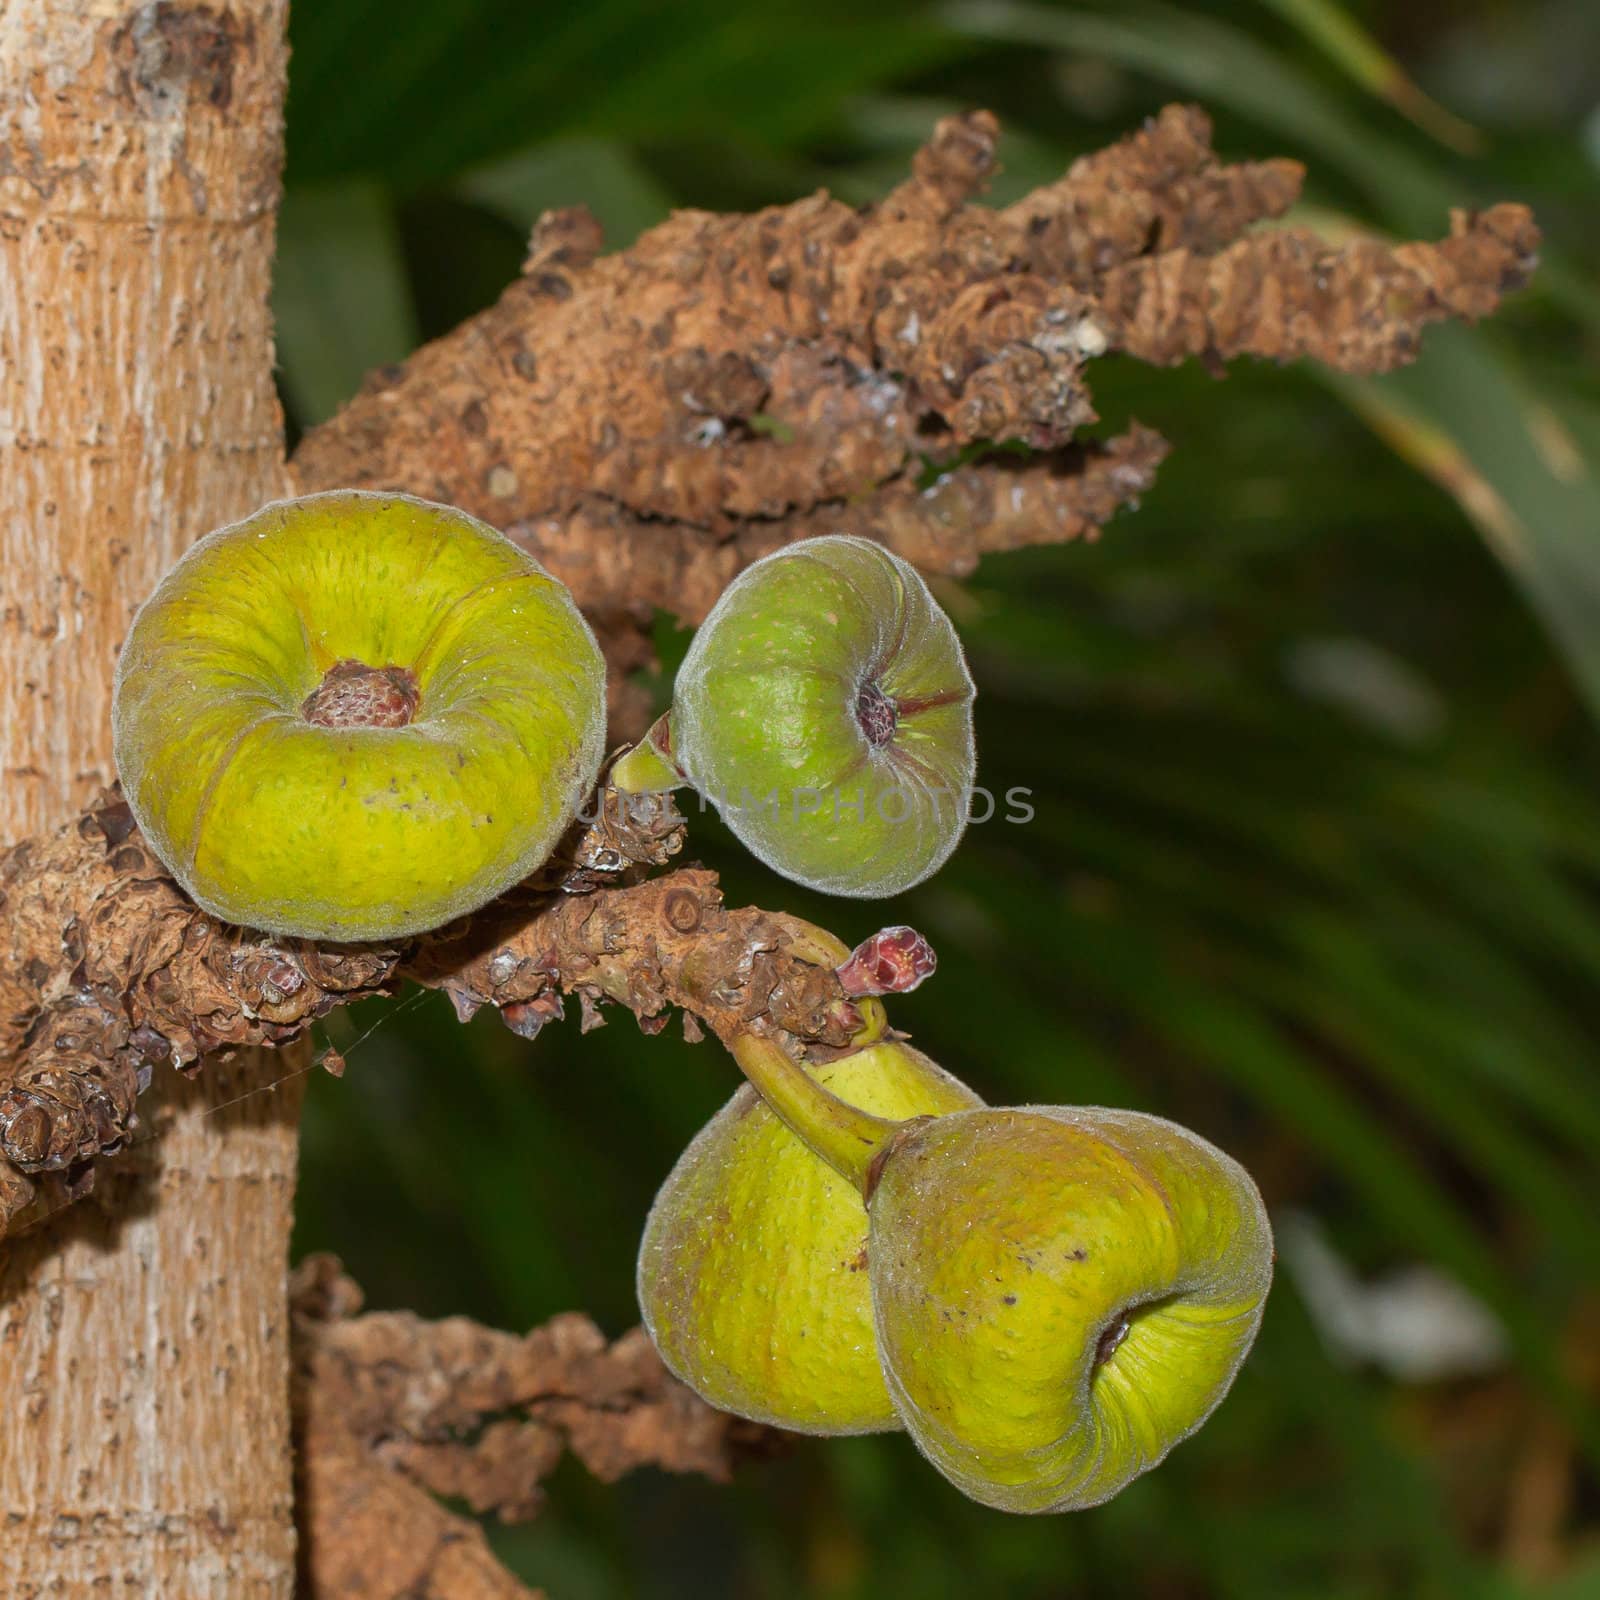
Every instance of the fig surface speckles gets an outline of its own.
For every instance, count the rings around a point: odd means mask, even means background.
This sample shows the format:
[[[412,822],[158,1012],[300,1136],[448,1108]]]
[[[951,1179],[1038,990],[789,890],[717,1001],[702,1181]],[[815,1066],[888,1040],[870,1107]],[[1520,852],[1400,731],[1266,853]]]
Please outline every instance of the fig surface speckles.
[[[1272,1275],[1272,1236],[1261,1198],[1245,1169],[1192,1132],[1155,1116],[1100,1108],[1024,1107],[953,1112],[911,1130],[891,1148],[869,1204],[874,1317],[880,1357],[897,1412],[925,1456],[964,1493],[997,1509],[1036,1513],[1087,1508],[1112,1497],[1196,1430],[1225,1395],[1253,1342]]]

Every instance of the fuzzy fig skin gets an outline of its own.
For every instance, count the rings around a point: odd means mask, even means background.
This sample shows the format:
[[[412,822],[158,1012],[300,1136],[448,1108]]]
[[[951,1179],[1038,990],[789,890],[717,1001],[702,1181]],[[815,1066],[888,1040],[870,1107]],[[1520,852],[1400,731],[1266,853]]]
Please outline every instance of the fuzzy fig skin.
[[[1261,1198],[1244,1168],[1191,1132],[1161,1119],[1128,1111],[1032,1107],[958,1112],[907,1131],[893,1146],[869,1203],[873,1305],[880,1356],[897,1411],[922,1452],[964,1494],[1012,1513],[1084,1509],[1108,1500],[1198,1428],[1225,1395],[1254,1340],[1271,1278],[1273,1240]]]
[[[662,1187],[648,1219],[638,1265],[638,1296],[645,1324],[668,1368],[714,1406],[767,1424],[815,1434],[854,1434],[895,1428],[899,1425],[876,1358],[866,1254],[867,1220],[859,1193],[806,1147],[746,1084],[696,1137]],[[862,1109],[895,1119],[943,1113],[982,1104],[965,1086],[907,1045],[891,1042],[867,1048],[814,1071],[833,1093]]]
[[[913,567],[871,540],[831,535],[804,541],[752,564],[729,586],[698,631],[676,680],[671,718],[672,758],[692,784],[718,807],[733,832],[765,865],[809,887],[842,896],[879,897],[897,893],[931,876],[953,851],[966,825],[975,770],[972,712],[974,688],[954,629]]]
[[[282,934],[325,940],[391,939],[437,926],[490,900],[542,863],[595,780],[604,744],[604,665],[592,634],[564,587],[497,531],[454,509],[398,495],[336,491],[273,504],[204,538],[181,558],[135,618],[117,668],[114,705],[115,757],[129,805],[156,853],[193,898],[216,917]]]

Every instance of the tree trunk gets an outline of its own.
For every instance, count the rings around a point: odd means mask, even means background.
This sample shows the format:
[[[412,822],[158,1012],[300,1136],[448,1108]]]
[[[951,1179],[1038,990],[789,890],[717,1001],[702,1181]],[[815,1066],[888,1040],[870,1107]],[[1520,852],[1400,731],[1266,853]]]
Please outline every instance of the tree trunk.
[[[280,161],[285,1],[8,0],[0,13],[0,840],[58,823],[112,776],[109,707],[113,660],[134,609],[190,541],[285,491],[281,421],[272,387],[268,289]],[[294,1553],[287,1404],[286,1256],[294,1173],[297,1082],[259,1093],[298,1062],[247,1053],[189,1083],[170,1071],[151,1093],[134,1146],[103,1169],[98,1193],[4,1250],[0,1278],[0,1595],[279,1597],[292,1594]]]

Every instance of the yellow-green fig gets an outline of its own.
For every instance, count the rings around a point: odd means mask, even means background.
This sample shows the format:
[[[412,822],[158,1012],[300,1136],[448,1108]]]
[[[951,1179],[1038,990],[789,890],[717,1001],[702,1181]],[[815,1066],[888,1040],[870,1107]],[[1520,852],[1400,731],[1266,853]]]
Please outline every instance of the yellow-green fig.
[[[621,761],[612,776],[623,787],[667,786],[685,779],[716,806],[740,841],[770,868],[807,886],[837,895],[874,898],[899,893],[933,874],[951,854],[967,824],[974,777],[973,686],[955,630],[914,568],[872,540],[840,535],[807,539],[752,564],[729,586],[697,632],[676,679],[671,711],[649,743]]]
[[[922,1452],[962,1491],[987,1505],[1014,1512],[1064,1511],[1098,1505],[1155,1465],[1200,1425],[1224,1396],[1253,1342],[1272,1275],[1272,1237],[1260,1195],[1243,1167],[1196,1135],[1163,1119],[1127,1111],[1032,1107],[961,1111],[903,1130],[885,1146],[871,1194],[868,1256],[879,1354],[896,1410]]]
[[[278,933],[333,940],[387,939],[435,927],[491,899],[541,864],[593,785],[604,748],[604,664],[591,632],[563,586],[496,530],[454,509],[401,495],[338,491],[275,503],[201,540],[173,568],[135,618],[117,668],[114,707],[115,757],[127,799],[152,848],[193,898],[214,916]]]
[[[867,1219],[859,1190],[812,1153],[747,1084],[696,1136],[661,1189],[648,1220],[638,1264],[638,1294],[645,1324],[667,1367],[713,1405],[746,1417],[796,1431],[846,1435],[897,1427],[897,1417],[876,1358],[867,1264]],[[900,1042],[880,1043],[812,1070],[816,1081],[853,1106],[895,1120],[978,1106],[978,1097],[924,1056]]]

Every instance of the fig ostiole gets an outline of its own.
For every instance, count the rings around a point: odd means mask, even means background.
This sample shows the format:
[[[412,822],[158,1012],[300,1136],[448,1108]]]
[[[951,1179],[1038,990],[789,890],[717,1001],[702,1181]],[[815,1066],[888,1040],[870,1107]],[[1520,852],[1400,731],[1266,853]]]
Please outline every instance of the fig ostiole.
[[[858,1183],[842,1177],[813,1153],[747,1083],[694,1139],[661,1189],[646,1224],[638,1265],[638,1293],[643,1320],[667,1367],[713,1405],[754,1420],[809,1434],[851,1434],[896,1428],[900,1425],[877,1359],[868,1272],[867,1219]],[[888,1123],[980,1105],[974,1093],[906,1044],[888,1040],[807,1071],[826,1092]]]
[[[335,491],[272,504],[200,541],[177,562],[135,618],[117,665],[113,747],[126,798],[154,851],[196,902],[217,917],[276,933],[336,941],[398,937],[438,926],[490,900],[541,864],[593,785],[604,750],[604,664],[592,633],[563,586],[501,533],[455,509],[396,494]]]
[[[975,773],[972,709],[974,687],[954,628],[913,566],[871,540],[837,534],[802,541],[753,563],[729,585],[697,632],[675,681],[672,708],[646,741],[620,758],[610,777],[623,789],[669,788],[686,781],[716,806],[739,841],[774,871],[814,889],[841,896],[880,897],[898,893],[932,876],[954,850],[967,823]]]
[[[1012,1513],[1090,1508],[1113,1496],[1196,1430],[1225,1395],[1254,1341],[1272,1276],[1272,1236],[1262,1199],[1244,1167],[1194,1133],[1159,1117],[1104,1108],[927,1106],[896,1117],[899,1106],[837,1092],[840,1085],[798,1063],[774,1041],[749,1031],[730,1040],[737,1061],[769,1109],[816,1160],[807,1170],[794,1143],[782,1180],[863,1195],[874,1351],[896,1416],[928,1459],[966,1495]],[[744,1254],[739,1229],[749,1205],[731,1207],[714,1174],[755,1168],[755,1144],[740,1148],[734,1119],[703,1134],[704,1150],[676,1183],[669,1209],[701,1254],[678,1246],[677,1280],[699,1291],[698,1321],[686,1290],[675,1290],[669,1365],[716,1403],[727,1404],[729,1366],[750,1375],[778,1348],[768,1327],[749,1350],[711,1320],[719,1292],[741,1304],[746,1282],[770,1303],[774,1284],[825,1278],[838,1236],[815,1258],[813,1238],[772,1191],[758,1186],[761,1219]]]

